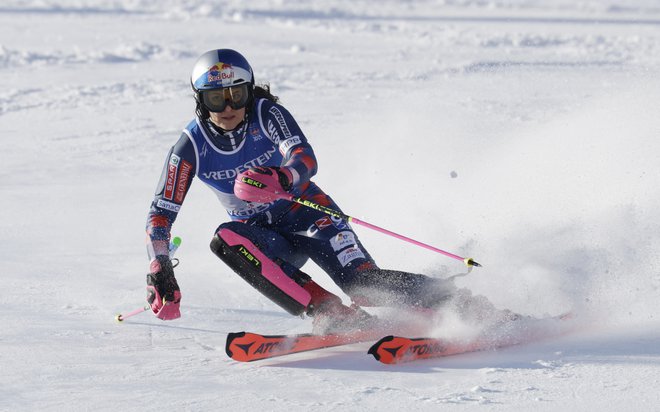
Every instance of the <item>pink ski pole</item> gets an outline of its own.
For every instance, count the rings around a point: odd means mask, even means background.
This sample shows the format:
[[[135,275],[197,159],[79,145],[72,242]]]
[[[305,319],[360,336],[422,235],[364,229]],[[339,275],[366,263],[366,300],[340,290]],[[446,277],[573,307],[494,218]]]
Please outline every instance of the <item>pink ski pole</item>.
[[[118,314],[115,318],[117,322],[122,322],[127,318],[134,316],[150,309],[150,305],[146,305],[143,307],[141,307],[130,312],[126,313],[122,313]]]
[[[478,263],[471,258],[465,258],[429,245],[415,240],[380,227],[344,214],[340,212],[295,196],[288,194],[283,194],[282,198],[322,212],[334,217],[340,218],[345,220],[348,222],[357,224],[410,243],[444,255],[454,259],[463,261],[465,265],[469,266],[481,267],[482,265]]]

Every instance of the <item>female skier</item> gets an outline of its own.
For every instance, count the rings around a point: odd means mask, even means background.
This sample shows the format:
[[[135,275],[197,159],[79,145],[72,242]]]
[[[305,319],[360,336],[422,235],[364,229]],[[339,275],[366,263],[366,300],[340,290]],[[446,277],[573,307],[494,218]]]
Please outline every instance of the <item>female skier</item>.
[[[356,305],[344,306],[340,298],[321,287],[299,269],[309,259],[320,266],[355,303],[362,305],[392,306],[399,305],[426,308],[438,307],[458,291],[451,282],[421,275],[379,268],[347,222],[280,198],[284,192],[336,210],[340,207],[311,180],[317,171],[317,162],[311,145],[295,120],[270,92],[269,87],[256,85],[252,68],[242,55],[230,48],[205,52],[194,65],[191,78],[196,104],[196,115],[170,150],[149,212],[147,225],[150,272],[147,276],[147,299],[154,314],[164,320],[179,318],[181,294],[168,253],[170,231],[195,175],[217,195],[231,219],[217,228],[211,241],[211,250],[234,271],[271,300],[293,315],[306,314],[313,317],[316,332],[364,327],[374,319]]]

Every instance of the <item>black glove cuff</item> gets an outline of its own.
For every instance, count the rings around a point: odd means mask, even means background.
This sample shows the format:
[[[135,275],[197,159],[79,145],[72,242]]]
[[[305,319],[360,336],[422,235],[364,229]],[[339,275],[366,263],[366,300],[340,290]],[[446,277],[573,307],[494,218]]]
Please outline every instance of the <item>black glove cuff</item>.
[[[275,167],[273,168],[277,171],[278,177],[279,182],[283,189],[288,192],[291,190],[292,186],[292,182],[290,182],[288,176],[282,171],[280,167]]]

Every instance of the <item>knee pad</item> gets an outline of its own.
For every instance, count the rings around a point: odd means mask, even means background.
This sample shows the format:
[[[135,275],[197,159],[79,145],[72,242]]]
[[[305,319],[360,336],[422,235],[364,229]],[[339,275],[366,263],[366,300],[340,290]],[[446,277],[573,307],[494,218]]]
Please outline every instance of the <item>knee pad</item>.
[[[301,286],[310,279],[304,273],[297,271],[292,279],[283,271],[281,266],[269,258],[247,238],[230,229],[221,227],[214,236],[210,246],[212,251],[235,272],[265,296],[291,314],[298,316],[305,312],[312,296]]]

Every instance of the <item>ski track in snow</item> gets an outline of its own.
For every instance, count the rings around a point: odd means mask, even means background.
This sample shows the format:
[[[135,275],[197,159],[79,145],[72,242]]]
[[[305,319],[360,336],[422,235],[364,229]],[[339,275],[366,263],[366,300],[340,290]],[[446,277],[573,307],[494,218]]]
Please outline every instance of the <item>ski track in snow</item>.
[[[0,222],[3,326],[0,336],[0,410],[232,410],[445,410],[657,410],[660,373],[659,270],[659,133],[660,8],[654,0],[565,1],[561,0],[278,1],[6,0],[0,7],[0,130],[3,145],[0,179],[5,211]],[[258,81],[268,81],[302,126],[319,156],[320,172],[316,179],[350,214],[479,261],[485,266],[456,281],[500,306],[533,316],[575,311],[581,324],[577,332],[531,344],[396,366],[381,365],[366,355],[367,343],[248,364],[235,363],[224,355],[226,333],[244,330],[273,334],[309,332],[312,323],[288,316],[227,269],[207,250],[212,230],[226,219],[214,196],[198,182],[193,185],[173,231],[183,238],[177,275],[183,292],[182,319],[167,324],[143,313],[118,326],[112,316],[141,306],[144,294],[144,220],[164,157],[194,112],[188,76],[196,56],[217,46],[239,49],[253,63]],[[459,265],[391,239],[357,229],[358,234],[381,266],[447,277],[463,271]],[[324,286],[341,293],[318,268],[311,264],[304,268]],[[460,325],[435,325],[441,335],[464,333]]]

